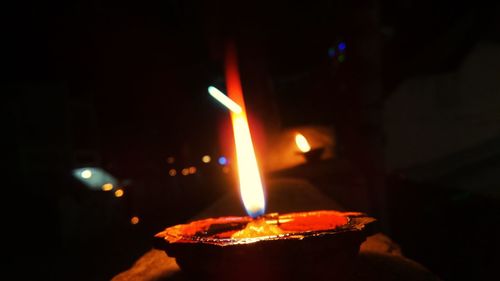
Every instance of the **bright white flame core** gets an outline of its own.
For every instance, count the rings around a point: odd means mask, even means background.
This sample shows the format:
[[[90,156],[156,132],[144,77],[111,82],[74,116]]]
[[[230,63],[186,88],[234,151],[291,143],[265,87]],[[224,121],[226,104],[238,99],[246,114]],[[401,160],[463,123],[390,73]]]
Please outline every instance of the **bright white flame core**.
[[[240,193],[246,210],[249,215],[253,217],[256,217],[264,214],[265,208],[265,202],[264,193],[257,161],[246,116],[244,113],[238,114],[233,113],[232,116],[233,129],[236,147],[237,164],[240,186]]]
[[[298,133],[295,136],[295,141],[298,148],[304,153],[310,152],[311,148],[307,140],[302,134]]]

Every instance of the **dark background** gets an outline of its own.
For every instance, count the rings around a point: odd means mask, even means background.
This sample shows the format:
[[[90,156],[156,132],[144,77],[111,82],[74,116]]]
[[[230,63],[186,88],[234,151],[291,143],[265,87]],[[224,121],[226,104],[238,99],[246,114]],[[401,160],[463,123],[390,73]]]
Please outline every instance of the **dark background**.
[[[165,226],[183,222],[211,204],[233,185],[232,172],[225,174],[216,162],[218,156],[225,153],[220,147],[220,129],[229,116],[207,96],[206,87],[214,84],[224,89],[223,55],[225,40],[232,39],[237,45],[244,88],[249,110],[257,120],[265,120],[262,131],[270,134],[278,129],[311,124],[334,127],[339,154],[326,167],[343,170],[335,180],[310,171],[303,176],[333,197],[338,186],[362,185],[368,196],[368,204],[351,203],[347,198],[342,204],[382,218],[383,231],[401,245],[405,255],[423,264],[445,280],[495,280],[494,267],[498,265],[500,130],[498,113],[491,118],[491,106],[500,112],[500,103],[488,102],[484,110],[473,101],[482,101],[480,91],[499,96],[500,90],[489,70],[500,69],[497,59],[487,60],[500,52],[499,6],[492,1],[314,1],[295,3],[288,1],[251,2],[162,0],[158,1],[61,1],[12,3],[3,8],[2,56],[6,139],[4,162],[9,168],[3,190],[5,228],[12,237],[5,241],[14,251],[9,263],[22,277],[49,280],[106,280],[128,267],[151,246],[151,235]],[[464,96],[468,97],[462,108],[474,107],[476,116],[492,126],[490,133],[474,139],[474,126],[461,126],[461,119],[448,116],[446,127],[462,127],[457,138],[444,138],[438,133],[427,133],[428,145],[423,147],[409,139],[394,146],[391,137],[414,125],[396,111],[425,113],[431,109],[439,117]],[[122,198],[113,197],[113,192],[92,191],[71,175],[73,169],[88,166],[101,167],[122,181],[127,180]],[[446,106],[428,109],[415,102],[428,97],[416,90],[408,101],[396,99],[407,81],[425,93],[430,79],[448,73],[463,73],[453,77],[450,88],[438,92]],[[430,155],[427,159],[394,166],[388,159],[401,152]],[[487,88],[473,85],[464,93],[452,86],[468,80],[468,72],[492,82]],[[465,71],[467,58],[489,45],[484,64],[476,63],[470,72]],[[181,177],[179,169],[193,165],[199,167],[196,175]],[[212,156],[212,163],[203,166],[200,160],[205,153]],[[132,215],[140,218],[138,225],[129,224]],[[170,177],[167,171],[177,168],[178,176]],[[175,156],[175,162],[170,164],[165,159]],[[387,126],[399,120],[402,126]],[[343,52],[338,48],[341,43],[347,44]],[[358,197],[353,188],[351,198]]]

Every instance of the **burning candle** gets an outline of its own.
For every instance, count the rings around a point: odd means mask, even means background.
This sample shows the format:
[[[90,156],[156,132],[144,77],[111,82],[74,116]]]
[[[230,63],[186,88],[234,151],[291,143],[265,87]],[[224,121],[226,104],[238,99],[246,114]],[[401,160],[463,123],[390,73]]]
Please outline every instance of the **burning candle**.
[[[355,256],[368,233],[367,226],[376,220],[361,213],[328,210],[283,214],[265,214],[265,201],[263,185],[249,127],[234,47],[230,45],[226,59],[226,77],[228,96],[214,87],[209,87],[209,94],[230,110],[234,138],[241,199],[249,217],[231,217],[211,218],[169,227],[156,235],[157,247],[165,250],[170,256],[175,257],[181,269],[199,278],[225,280],[252,280],[258,278],[266,280],[292,280],[305,277],[314,280],[323,279],[325,271],[332,270],[339,274],[347,267],[346,263]],[[309,151],[310,147],[303,135],[297,135],[296,140],[299,146],[306,147],[304,153]]]

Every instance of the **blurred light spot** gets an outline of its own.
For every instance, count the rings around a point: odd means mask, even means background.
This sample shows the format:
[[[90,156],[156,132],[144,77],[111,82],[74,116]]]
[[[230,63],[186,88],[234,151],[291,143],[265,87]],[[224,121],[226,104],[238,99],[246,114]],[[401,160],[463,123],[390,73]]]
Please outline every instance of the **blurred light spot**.
[[[109,183],[113,185],[117,185],[117,180],[110,174],[104,170],[98,167],[84,167],[80,168],[72,169],[72,174],[74,178],[75,178],[81,183],[90,189],[95,190],[99,190],[99,191],[103,190],[103,184]]]
[[[344,62],[346,58],[345,55],[341,54],[343,55],[338,56],[338,60],[340,63]]]
[[[102,185],[102,190],[105,191],[111,191],[113,188],[113,184],[109,183],[105,183],[107,184]]]
[[[335,49],[332,47],[331,46],[328,50],[328,55],[331,59],[332,58],[335,56]]]
[[[116,198],[117,196],[118,198],[123,196],[124,194],[124,193],[123,189],[117,189],[114,194]]]
[[[341,42],[338,44],[338,48],[340,51],[344,51],[346,48],[346,44],[345,42]]]
[[[300,151],[304,153],[309,152],[311,149],[310,145],[306,138],[300,133],[297,133],[295,136],[295,142]]]
[[[133,225],[134,225],[138,224],[140,220],[139,217],[135,216],[134,216],[130,219],[130,223]]]
[[[175,169],[170,169],[169,171],[169,175],[173,177],[174,176],[176,176],[177,172]]]
[[[192,166],[188,168],[188,170],[190,174],[195,174],[197,170],[196,167]]]
[[[220,165],[226,165],[228,161],[227,160],[224,156],[220,156],[222,157],[219,157],[218,162]]]
[[[227,173],[225,174],[229,173],[229,167],[226,166],[222,168],[223,173]]]
[[[92,171],[89,169],[85,169],[81,172],[80,176],[81,174],[81,177],[85,179],[90,179],[88,178],[92,177]]]
[[[175,158],[171,156],[169,157],[167,157],[167,163],[169,164],[173,164],[175,162]]]
[[[208,155],[204,155],[202,158],[202,162],[205,163],[209,163],[211,161],[211,157]]]
[[[185,176],[189,175],[189,169],[188,168],[184,168],[181,170],[181,174]]]

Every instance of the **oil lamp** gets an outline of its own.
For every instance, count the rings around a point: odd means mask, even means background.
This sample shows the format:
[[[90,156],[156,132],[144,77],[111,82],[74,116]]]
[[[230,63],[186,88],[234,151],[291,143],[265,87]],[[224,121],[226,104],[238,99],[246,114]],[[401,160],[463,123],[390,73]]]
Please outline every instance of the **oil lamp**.
[[[304,135],[300,133],[296,133],[295,136],[295,141],[296,145],[305,158],[307,162],[315,162],[320,160],[322,155],[324,151],[324,148],[322,147],[311,149],[311,147],[307,139]]]
[[[209,93],[230,110],[235,146],[241,198],[248,215],[244,217],[224,217],[204,219],[170,227],[155,235],[156,247],[165,251],[169,256],[174,257],[182,270],[200,280],[216,279],[221,280],[297,280],[301,279],[314,280],[339,279],[348,274],[351,265],[359,250],[360,245],[370,233],[375,219],[361,213],[324,210],[283,214],[276,213],[266,214],[264,191],[247,118],[234,47],[229,46],[226,59],[226,76],[228,97],[214,87],[209,87]]]

